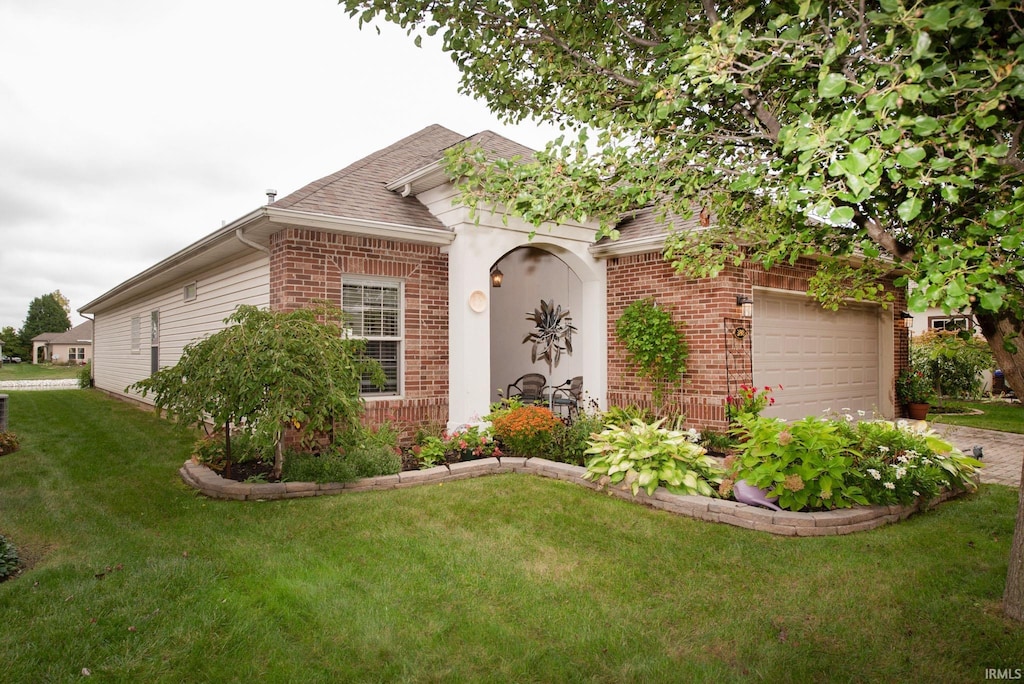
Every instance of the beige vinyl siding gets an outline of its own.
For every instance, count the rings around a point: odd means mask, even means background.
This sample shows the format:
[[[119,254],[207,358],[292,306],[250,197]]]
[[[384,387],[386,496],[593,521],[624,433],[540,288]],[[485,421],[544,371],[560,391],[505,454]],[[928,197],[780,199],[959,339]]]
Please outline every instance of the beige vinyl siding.
[[[215,270],[189,276],[158,290],[139,297],[127,304],[96,314],[93,346],[95,386],[111,393],[124,394],[128,386],[150,375],[150,344],[149,323],[151,311],[160,311],[159,367],[174,365],[189,342],[200,339],[225,327],[224,321],[239,305],[246,304],[266,308],[269,304],[269,262],[266,255],[260,254],[224,263]],[[140,352],[132,353],[132,319],[135,315],[140,318],[142,329]],[[197,297],[191,301],[183,301],[183,286],[191,282],[197,283]]]

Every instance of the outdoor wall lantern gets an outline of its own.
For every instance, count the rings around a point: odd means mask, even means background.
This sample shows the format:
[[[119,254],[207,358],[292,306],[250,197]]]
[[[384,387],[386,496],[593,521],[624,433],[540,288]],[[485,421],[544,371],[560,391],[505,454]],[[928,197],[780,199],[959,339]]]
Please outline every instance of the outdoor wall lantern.
[[[491,270],[490,275],[492,287],[499,288],[502,286],[503,278],[503,274],[497,266],[496,266]]]
[[[753,308],[753,301],[751,297],[744,295],[737,295],[736,301],[737,306],[741,307],[743,317],[748,318],[752,318]]]
[[[908,328],[912,327],[913,316],[909,312],[905,311],[901,311],[899,315],[900,321],[903,327]]]

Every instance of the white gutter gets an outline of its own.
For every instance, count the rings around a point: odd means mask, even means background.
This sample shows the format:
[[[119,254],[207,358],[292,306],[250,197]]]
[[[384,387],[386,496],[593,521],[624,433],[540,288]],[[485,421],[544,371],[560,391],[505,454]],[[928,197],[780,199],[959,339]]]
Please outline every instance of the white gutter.
[[[435,228],[430,228],[348,217],[330,215],[268,207],[266,213],[268,220],[274,224],[286,224],[350,234],[442,246],[451,244],[456,237],[454,232]]]
[[[270,247],[253,242],[244,237],[244,227],[238,227],[235,231],[235,237],[243,244],[254,249],[261,251],[269,255],[270,253]]]
[[[594,244],[587,249],[596,258],[606,258],[633,255],[652,252],[660,252],[664,251],[666,235],[655,235],[640,238],[623,240],[614,240],[602,243]]]

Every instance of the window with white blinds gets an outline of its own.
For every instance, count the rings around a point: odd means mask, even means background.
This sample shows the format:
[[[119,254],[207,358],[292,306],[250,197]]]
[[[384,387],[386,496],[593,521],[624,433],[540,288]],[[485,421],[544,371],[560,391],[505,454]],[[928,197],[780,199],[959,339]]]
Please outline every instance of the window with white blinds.
[[[361,390],[364,395],[396,395],[400,393],[402,328],[401,304],[402,300],[401,283],[395,281],[351,280],[345,279],[342,288],[342,307],[347,315],[346,325],[350,328],[354,337],[365,339],[367,343],[367,354],[378,361],[383,368],[386,378],[386,385],[382,390],[364,379]]]

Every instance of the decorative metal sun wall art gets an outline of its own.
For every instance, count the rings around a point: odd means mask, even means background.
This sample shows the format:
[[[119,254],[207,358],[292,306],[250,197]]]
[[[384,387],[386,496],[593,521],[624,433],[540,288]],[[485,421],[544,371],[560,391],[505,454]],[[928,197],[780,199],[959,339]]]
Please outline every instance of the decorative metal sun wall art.
[[[556,306],[553,300],[545,301],[541,299],[540,307],[535,309],[533,313],[527,313],[526,319],[534,322],[536,328],[524,338],[523,343],[532,342],[531,359],[534,363],[540,358],[546,360],[550,370],[553,365],[557,365],[563,351],[572,354],[572,334],[578,330],[572,325],[569,308],[564,310],[560,305]]]

